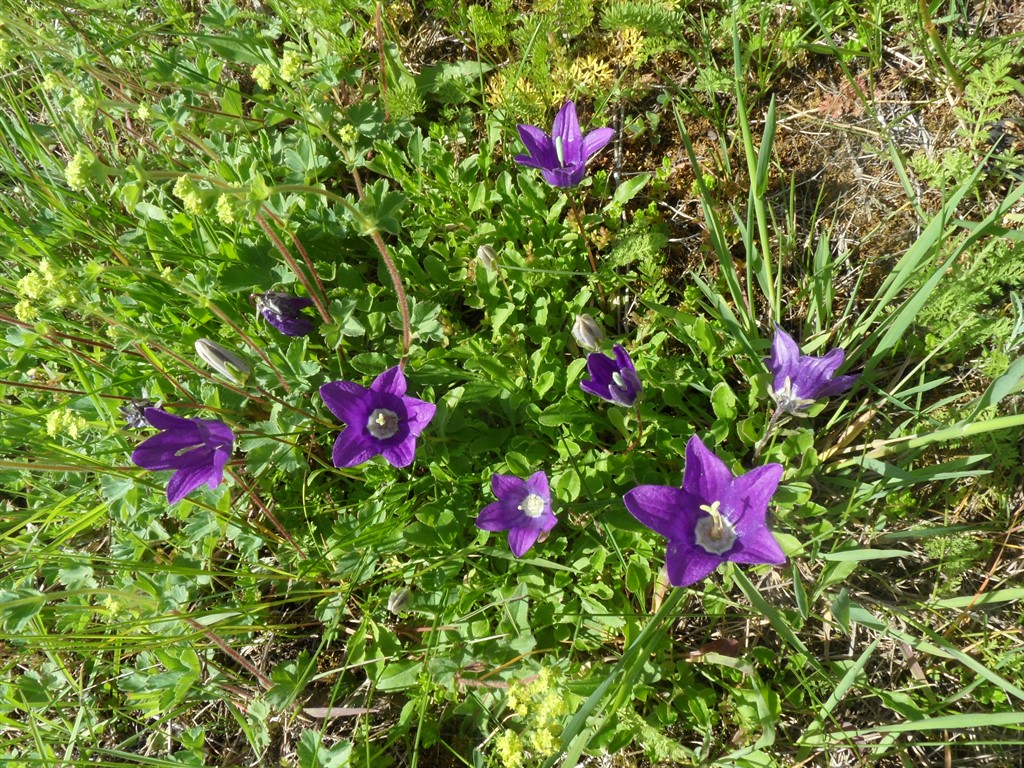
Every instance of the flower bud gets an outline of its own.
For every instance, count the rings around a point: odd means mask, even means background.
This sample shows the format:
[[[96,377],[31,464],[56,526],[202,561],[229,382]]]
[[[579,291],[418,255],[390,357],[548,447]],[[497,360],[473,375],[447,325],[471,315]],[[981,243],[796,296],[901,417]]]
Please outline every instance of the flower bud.
[[[195,341],[195,349],[200,358],[216,371],[235,384],[241,385],[245,384],[251,372],[251,367],[244,359],[234,352],[215,342],[204,338]]]
[[[397,615],[404,611],[411,597],[411,593],[409,589],[405,587],[400,587],[389,595],[387,603],[387,610],[392,613]]]
[[[573,337],[582,348],[593,351],[597,351],[604,339],[604,334],[600,327],[593,317],[588,314],[579,314],[576,318],[571,330]]]
[[[142,429],[150,426],[145,416],[145,409],[157,405],[152,401],[145,398],[135,398],[118,407],[120,414],[124,420],[127,427],[133,429]]]
[[[497,254],[491,245],[482,245],[478,248],[477,255],[477,261],[488,271],[495,271],[497,264]]]

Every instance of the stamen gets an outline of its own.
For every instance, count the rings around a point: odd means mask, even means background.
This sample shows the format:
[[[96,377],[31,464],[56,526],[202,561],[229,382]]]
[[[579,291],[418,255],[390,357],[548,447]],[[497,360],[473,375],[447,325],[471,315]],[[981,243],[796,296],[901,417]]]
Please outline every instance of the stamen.
[[[530,493],[517,507],[518,510],[524,513],[527,517],[534,518],[540,517],[543,514],[546,504],[543,498],[536,494]]]
[[[367,424],[367,430],[373,437],[381,440],[390,438],[398,432],[399,426],[399,416],[394,412],[387,409],[380,408],[373,411],[370,415]]]
[[[695,543],[709,553],[719,555],[725,554],[731,550],[737,538],[737,533],[728,519],[719,510],[721,502],[716,500],[710,505],[701,505],[700,509],[710,515],[697,521],[694,531]]]
[[[563,140],[561,136],[556,136],[554,139],[554,144],[557,158],[561,167],[565,167]]]

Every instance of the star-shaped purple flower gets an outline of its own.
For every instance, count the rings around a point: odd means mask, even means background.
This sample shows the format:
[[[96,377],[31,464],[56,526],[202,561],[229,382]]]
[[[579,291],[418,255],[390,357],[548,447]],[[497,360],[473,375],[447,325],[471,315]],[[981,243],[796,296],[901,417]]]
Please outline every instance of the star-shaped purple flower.
[[[558,521],[552,510],[548,481],[544,471],[538,471],[526,480],[510,475],[493,474],[491,482],[493,492],[499,500],[487,505],[480,513],[474,524],[480,529],[493,532],[509,530],[508,542],[511,550],[518,559],[531,548],[542,533],[550,531]]]
[[[144,412],[145,419],[153,426],[163,431],[140,443],[132,454],[131,461],[136,465],[152,471],[175,470],[167,484],[167,500],[173,505],[204,483],[211,488],[217,487],[223,479],[223,470],[232,453],[234,434],[223,421],[180,417],[149,406]]]
[[[781,464],[773,463],[758,467],[738,477],[734,477],[724,462],[704,446],[696,435],[687,444],[683,488],[649,485],[638,486],[625,494],[624,503],[631,514],[644,525],[668,539],[666,560],[669,580],[673,586],[688,586],[704,578],[724,562],[779,565],[785,562],[786,557],[766,525],[767,508],[784,472]]]
[[[305,297],[298,297],[282,292],[273,291],[261,294],[253,294],[257,309],[269,323],[284,335],[294,337],[305,336],[312,332],[314,325],[312,319],[301,313],[303,309],[313,305],[312,299]]]
[[[835,371],[844,363],[845,353],[841,348],[832,349],[822,357],[802,355],[799,347],[790,335],[776,324],[776,332],[771,349],[771,356],[765,359],[765,364],[774,375],[770,394],[775,401],[780,412],[798,416],[817,399],[842,393],[849,389],[858,377],[857,373],[835,377]]]
[[[614,129],[606,127],[597,128],[583,137],[573,101],[568,101],[557,113],[550,136],[538,127],[522,124],[517,126],[520,137],[529,154],[514,156],[515,163],[540,169],[545,180],[555,187],[572,187],[578,185],[585,176],[587,161],[605,146],[614,135]]]
[[[615,345],[613,349],[614,359],[599,353],[588,354],[587,367],[591,378],[580,382],[581,389],[615,404],[630,407],[634,404],[642,392],[642,386],[630,357],[622,345]]]
[[[333,464],[339,468],[356,466],[380,454],[394,467],[405,467],[413,462],[417,438],[434,416],[436,408],[434,404],[405,396],[406,380],[401,369],[396,366],[380,374],[368,389],[353,382],[345,381],[328,382],[320,387],[320,394],[328,408],[347,425],[337,437],[333,450]]]

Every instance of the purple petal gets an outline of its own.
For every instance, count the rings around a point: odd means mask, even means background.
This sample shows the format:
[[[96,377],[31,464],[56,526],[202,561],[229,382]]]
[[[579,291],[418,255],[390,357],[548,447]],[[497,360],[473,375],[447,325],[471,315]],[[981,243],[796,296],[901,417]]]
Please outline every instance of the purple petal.
[[[689,439],[686,448],[686,463],[684,469],[683,489],[699,500],[698,504],[709,504],[722,500],[722,496],[728,491],[733,479],[732,474],[724,462],[706,447],[696,434]]]
[[[764,360],[770,371],[774,374],[773,388],[777,390],[783,389],[786,376],[792,377],[801,357],[800,348],[789,334],[776,324],[776,333],[772,343],[771,356]]]
[[[233,444],[235,438],[234,434],[228,426],[222,422],[215,420],[200,419],[208,432],[206,439],[207,444],[213,447],[228,446],[228,452],[230,456],[230,448]]]
[[[212,461],[212,470],[217,476],[217,481],[214,486],[218,484],[223,476],[223,472],[232,455],[232,447],[228,446],[215,449]]]
[[[737,544],[734,549],[725,556],[730,561],[747,564],[765,564],[780,565],[785,563],[786,557],[780,546],[771,533],[765,526],[758,530],[737,539]]]
[[[613,351],[619,372],[626,371],[631,371],[635,373],[635,367],[628,353],[623,346],[617,344],[613,346]]]
[[[582,133],[573,101],[568,101],[558,112],[554,121],[551,137],[554,144],[560,137],[562,144],[562,161],[561,165],[567,167],[582,164],[583,160],[582,149]]]
[[[495,532],[509,530],[513,528],[522,526],[526,517],[522,511],[517,508],[520,500],[506,499],[490,503],[480,512],[475,522],[475,526],[483,530]]]
[[[590,353],[587,358],[587,368],[591,378],[580,381],[581,389],[606,400],[613,401],[609,389],[613,375],[619,370],[614,361],[600,353]]]
[[[523,166],[541,169],[547,168],[548,166],[540,162],[535,160],[528,155],[515,155],[513,158],[516,163]]]
[[[517,476],[498,474],[492,474],[491,485],[494,494],[498,499],[503,500],[507,499],[515,501],[515,504],[519,504],[529,493],[526,482]]]
[[[191,429],[195,428],[190,419],[175,415],[154,407],[149,407],[144,410],[145,417],[150,424],[155,427],[162,430]]]
[[[623,498],[627,510],[642,524],[671,541],[692,541],[694,528],[700,512],[694,508],[698,502],[689,494],[682,489],[668,486],[648,485],[641,485],[627,492]]]
[[[510,529],[508,540],[511,551],[518,558],[531,548],[541,533],[540,529],[524,527],[518,527]]]
[[[539,518],[536,519],[535,526],[541,531],[550,531],[558,522],[557,516],[548,507]]]
[[[824,385],[819,392],[819,397],[829,397],[844,393],[851,388],[859,377],[859,374],[850,374],[836,377],[830,382]]]
[[[670,585],[678,587],[687,587],[705,578],[717,568],[724,558],[706,552],[698,546],[681,541],[670,541],[666,553],[666,563]]]
[[[771,463],[754,469],[735,479],[728,491],[719,498],[722,503],[722,511],[741,538],[751,535],[765,528],[768,505],[777,488],[783,473],[783,465],[776,463]]]
[[[345,381],[334,381],[323,384],[320,388],[319,392],[326,406],[337,418],[349,425],[363,427],[372,409],[372,396],[367,389],[353,382]]]
[[[435,414],[436,410],[435,404],[408,397],[402,398],[407,414],[407,419],[406,423],[410,434],[414,437],[418,436],[429,423]]]
[[[409,435],[402,441],[384,448],[379,452],[393,467],[400,468],[408,466],[413,462],[415,454],[416,440],[415,436]]]
[[[173,474],[167,485],[167,499],[170,504],[176,503],[203,484],[207,484],[212,488],[220,484],[222,478],[220,473],[216,473],[209,464],[201,466],[180,469]]]
[[[542,168],[542,175],[546,182],[553,186],[560,188],[568,188],[576,186],[582,181],[586,172],[585,164],[579,163],[565,167]]]
[[[339,433],[335,442],[332,453],[333,466],[340,468],[352,467],[365,462],[380,452],[379,445],[365,434],[362,427],[348,426]]]
[[[529,158],[525,158],[521,155],[514,158],[515,162],[540,168],[551,168],[560,166],[552,138],[537,127],[520,124],[517,128],[521,139],[529,154]],[[523,163],[524,159],[532,161],[532,163]]]
[[[386,393],[401,397],[405,394],[407,385],[404,374],[399,366],[395,366],[380,374],[371,385],[370,389],[375,392],[380,393]]]
[[[192,465],[194,461],[189,454],[206,449],[200,438],[197,431],[191,433],[187,432],[169,430],[150,437],[136,447],[131,457],[131,461],[138,466],[153,471],[176,469]]]
[[[291,337],[301,337],[310,334],[314,328],[314,324],[311,318],[300,315],[284,315],[276,313],[268,309],[263,309],[263,317],[276,329],[284,335]]]
[[[550,506],[550,493],[548,479],[543,471],[538,471],[532,475],[526,482],[527,493],[538,495],[546,501]]]
[[[613,137],[615,132],[614,129],[607,127],[601,127],[590,132],[583,138],[581,160],[586,162],[606,145]]]

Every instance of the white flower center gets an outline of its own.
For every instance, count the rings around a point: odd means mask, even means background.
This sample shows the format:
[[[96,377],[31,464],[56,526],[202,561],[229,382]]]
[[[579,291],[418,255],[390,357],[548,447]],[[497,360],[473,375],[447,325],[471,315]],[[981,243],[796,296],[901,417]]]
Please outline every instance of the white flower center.
[[[798,396],[798,392],[794,387],[790,377],[786,376],[782,389],[778,390],[771,390],[771,396],[776,403],[779,411],[796,416],[802,416],[804,410],[815,401],[802,398]]]
[[[563,138],[557,135],[554,139],[554,145],[558,162],[561,167],[565,167]]]
[[[626,385],[624,383],[620,371],[616,371],[612,376],[612,381],[615,386],[621,390],[624,390]]]
[[[367,429],[372,436],[381,440],[390,438],[397,433],[399,426],[399,419],[396,413],[387,409],[380,408],[374,410],[370,415],[367,424]]]
[[[546,504],[545,500],[539,495],[531,493],[519,504],[517,508],[530,518],[537,518],[541,516],[545,510]]]
[[[738,537],[732,525],[719,511],[720,502],[716,501],[711,505],[701,505],[701,509],[708,513],[708,517],[700,518],[695,527],[695,543],[709,553],[719,555],[729,552]]]

